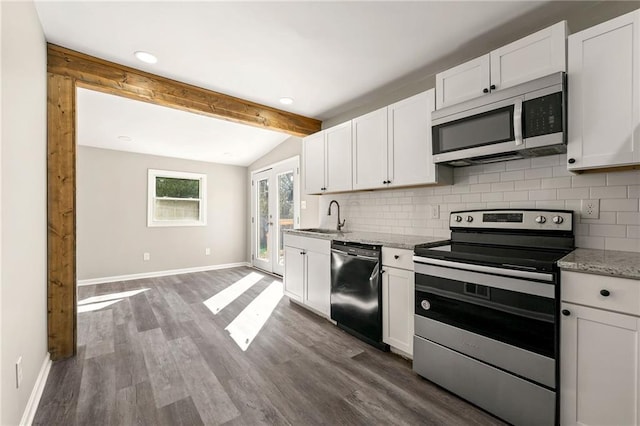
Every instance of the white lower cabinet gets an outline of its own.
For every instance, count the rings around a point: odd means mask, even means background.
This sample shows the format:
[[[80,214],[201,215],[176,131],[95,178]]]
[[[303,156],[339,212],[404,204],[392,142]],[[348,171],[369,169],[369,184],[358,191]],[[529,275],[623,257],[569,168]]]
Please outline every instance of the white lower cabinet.
[[[311,308],[326,317],[330,317],[330,241],[316,238],[309,238],[286,234],[284,237],[285,259],[284,290],[285,295]]]
[[[637,304],[637,288],[640,283],[636,280],[617,278],[563,271],[562,276],[561,333],[560,363],[561,379],[561,425],[638,425],[640,401],[640,312],[636,308],[630,309],[633,303]]]
[[[408,250],[394,249],[383,247],[382,254],[383,265],[382,284],[383,341],[393,347],[413,357],[414,311],[414,274],[412,262],[412,252]],[[411,269],[402,269],[395,266],[411,267]]]

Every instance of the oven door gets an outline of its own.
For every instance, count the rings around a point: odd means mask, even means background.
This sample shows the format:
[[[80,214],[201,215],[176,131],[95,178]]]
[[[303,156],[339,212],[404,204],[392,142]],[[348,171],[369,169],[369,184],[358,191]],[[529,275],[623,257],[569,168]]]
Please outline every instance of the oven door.
[[[521,96],[516,97],[457,113],[433,120],[432,127],[433,158],[436,163],[448,162],[479,157],[492,156],[499,154],[518,155],[512,153],[524,148],[522,132],[522,105],[524,98]]]
[[[478,272],[483,266],[452,262],[455,267],[442,266],[442,260],[433,260],[439,264],[428,264],[433,259],[423,258],[414,258],[422,260],[415,262],[415,331],[416,335],[551,388],[555,388],[555,362],[557,346],[557,307],[555,294],[556,290],[554,283]],[[474,270],[457,269],[469,266]]]

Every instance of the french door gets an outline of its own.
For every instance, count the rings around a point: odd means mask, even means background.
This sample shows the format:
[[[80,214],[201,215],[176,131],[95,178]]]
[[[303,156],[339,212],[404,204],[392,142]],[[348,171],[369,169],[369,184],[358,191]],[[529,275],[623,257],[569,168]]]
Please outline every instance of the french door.
[[[294,157],[257,172],[252,173],[251,181],[252,203],[251,232],[252,248],[252,265],[265,271],[283,275],[284,270],[284,254],[283,233],[284,229],[291,229],[299,225],[299,157]]]

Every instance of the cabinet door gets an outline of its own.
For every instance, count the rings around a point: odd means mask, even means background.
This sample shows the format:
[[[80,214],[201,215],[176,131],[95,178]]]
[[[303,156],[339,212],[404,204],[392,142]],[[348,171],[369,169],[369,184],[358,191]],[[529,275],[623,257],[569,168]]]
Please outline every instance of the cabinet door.
[[[490,82],[490,62],[489,55],[487,54],[447,70],[441,73],[436,74],[436,108],[440,109],[463,101],[484,95],[483,89],[489,90]]]
[[[351,121],[350,121],[325,130],[326,158],[326,191],[343,191],[352,189],[352,161],[351,157],[352,153],[352,136]]]
[[[383,341],[388,344],[413,356],[414,312],[414,275],[413,271],[387,267],[383,267],[385,272],[382,276],[383,293],[382,297],[383,305]]]
[[[387,179],[387,107],[385,107],[357,118],[353,120],[353,189],[367,189],[385,187]]]
[[[568,86],[568,126],[568,158],[573,159],[567,167],[574,170],[636,164],[640,162],[640,11],[635,11],[569,36]]]
[[[303,300],[304,261],[303,249],[290,246],[285,246],[285,267],[284,280],[283,282],[285,295],[300,302],[304,301]]]
[[[329,254],[307,251],[305,256],[306,258],[306,287],[304,303],[328,317],[330,316],[330,304],[331,276],[330,272],[331,268]]]
[[[638,425],[638,414],[639,383],[638,374],[639,319],[637,317],[566,303],[562,303],[563,313],[568,310],[569,316],[561,315],[561,425]]]
[[[325,153],[324,132],[322,131],[303,138],[303,157],[304,191],[308,194],[314,194],[321,193],[325,185]]]
[[[495,86],[495,90],[503,89],[557,72],[566,71],[566,44],[567,30],[566,21],[563,21],[495,50],[490,53],[490,61],[491,87]]]
[[[425,92],[391,105],[388,108],[388,178],[391,186],[422,184],[435,182],[435,166],[432,160],[431,131],[431,113],[434,108],[434,89]]]

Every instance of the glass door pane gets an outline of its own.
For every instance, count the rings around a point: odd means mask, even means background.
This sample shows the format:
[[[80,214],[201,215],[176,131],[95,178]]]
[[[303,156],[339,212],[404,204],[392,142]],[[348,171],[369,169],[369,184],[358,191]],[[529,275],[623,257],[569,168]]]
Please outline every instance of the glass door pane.
[[[256,257],[260,260],[269,261],[270,257],[269,244],[270,229],[269,206],[269,178],[257,180],[257,208],[258,212],[257,219],[257,244]]]
[[[279,174],[277,177],[278,193],[278,224],[277,235],[278,241],[277,243],[278,251],[276,263],[282,267],[284,264],[284,259],[283,230],[294,228],[294,175],[292,170],[285,173]]]

